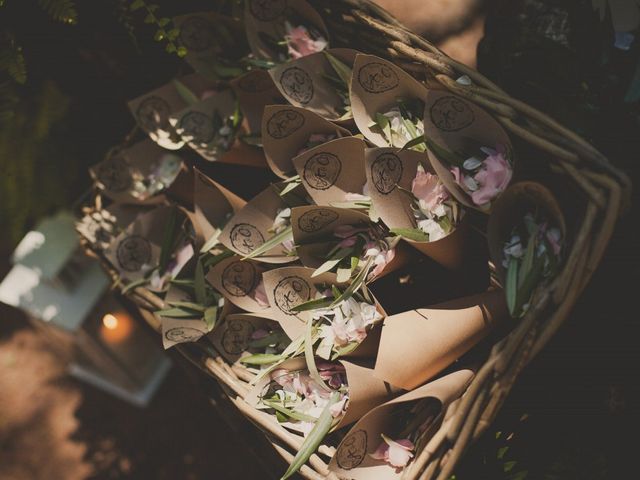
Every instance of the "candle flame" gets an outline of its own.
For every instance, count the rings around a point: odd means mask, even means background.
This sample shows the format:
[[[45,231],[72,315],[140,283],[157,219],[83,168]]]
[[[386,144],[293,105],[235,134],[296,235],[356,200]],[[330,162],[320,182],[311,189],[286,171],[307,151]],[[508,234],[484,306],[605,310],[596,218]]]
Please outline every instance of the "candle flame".
[[[119,324],[117,317],[114,315],[109,313],[109,314],[104,315],[103,319],[102,320],[103,324],[106,328],[110,330],[115,330],[118,326],[118,322]]]

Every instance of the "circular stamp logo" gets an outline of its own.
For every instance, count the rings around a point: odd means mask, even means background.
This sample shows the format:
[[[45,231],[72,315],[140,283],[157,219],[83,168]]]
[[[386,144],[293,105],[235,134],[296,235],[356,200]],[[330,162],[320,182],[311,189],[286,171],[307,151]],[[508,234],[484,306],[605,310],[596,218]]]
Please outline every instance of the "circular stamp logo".
[[[136,117],[141,127],[149,132],[154,132],[158,130],[166,130],[170,128],[169,119],[171,112],[170,106],[163,98],[156,96],[151,96],[144,99],[139,105],[136,111]]]
[[[273,291],[275,303],[282,312],[288,315],[295,315],[296,313],[291,311],[292,308],[310,300],[311,291],[310,287],[306,281],[300,277],[296,276],[290,276],[281,280],[276,286]]]
[[[401,178],[403,171],[402,163],[399,157],[392,153],[382,153],[373,161],[371,168],[372,181],[377,191],[385,195],[389,194],[396,188],[397,184]]]
[[[438,99],[430,108],[430,116],[434,125],[441,130],[449,132],[456,131],[466,128],[474,122],[475,116],[471,108],[463,101],[453,96],[445,96]]]
[[[318,231],[337,220],[339,218],[339,214],[332,210],[320,208],[308,211],[301,215],[298,219],[298,226],[303,232],[312,233]]]
[[[113,156],[100,163],[96,169],[96,179],[103,185],[105,189],[114,192],[121,192],[127,190],[131,186],[132,180],[131,173],[128,165],[124,158],[117,156]]]
[[[259,20],[266,22],[275,20],[283,14],[286,8],[287,4],[286,0],[249,0],[249,9],[252,15]]]
[[[357,430],[344,439],[336,453],[336,459],[339,466],[345,470],[350,470],[359,466],[366,456],[367,442],[367,432],[364,430]]]
[[[303,177],[306,183],[312,188],[318,190],[325,190],[334,185],[340,174],[342,165],[340,160],[336,155],[325,152],[321,152],[310,157],[305,163],[303,173]]]
[[[294,101],[303,104],[307,104],[313,98],[314,92],[314,88],[312,80],[308,73],[298,67],[291,67],[284,70],[280,78],[280,83],[284,93]]]
[[[238,223],[232,229],[230,235],[230,240],[234,248],[240,252],[246,254],[250,253],[265,242],[264,236],[262,234],[255,226],[247,223]]]
[[[175,327],[168,330],[165,334],[165,338],[170,341],[179,343],[195,341],[202,337],[205,333],[195,328],[189,327]]]
[[[395,71],[387,65],[377,62],[372,62],[361,67],[358,73],[358,80],[363,89],[370,93],[380,93],[385,92],[394,88],[399,84],[399,79]]]
[[[258,277],[255,265],[250,262],[241,260],[230,263],[223,271],[222,276],[222,285],[226,292],[233,296],[240,297],[244,297],[254,290],[257,284]]]
[[[131,272],[137,272],[145,265],[149,263],[151,259],[151,246],[148,240],[138,235],[132,235],[122,240],[117,247],[116,256],[121,268],[126,271]]]
[[[242,90],[249,93],[260,93],[269,90],[273,84],[271,77],[263,71],[256,70],[238,79],[237,86]]]
[[[179,37],[181,42],[189,50],[195,52],[200,52],[206,50],[215,44],[215,39],[212,25],[204,18],[197,16],[191,16],[184,20],[180,26],[180,32]]]
[[[213,139],[216,132],[211,118],[202,112],[196,111],[192,111],[185,114],[180,120],[178,126],[179,132],[182,136],[187,137],[189,142],[200,144],[209,144]]]
[[[222,346],[226,353],[233,355],[238,355],[246,350],[251,337],[255,330],[254,326],[248,321],[241,319],[235,319],[233,320],[228,320],[226,324],[226,328],[222,336]]]
[[[272,115],[267,122],[267,131],[270,136],[276,139],[281,139],[287,137],[302,127],[305,123],[305,119],[303,115],[296,111],[287,109],[288,110],[281,110]]]

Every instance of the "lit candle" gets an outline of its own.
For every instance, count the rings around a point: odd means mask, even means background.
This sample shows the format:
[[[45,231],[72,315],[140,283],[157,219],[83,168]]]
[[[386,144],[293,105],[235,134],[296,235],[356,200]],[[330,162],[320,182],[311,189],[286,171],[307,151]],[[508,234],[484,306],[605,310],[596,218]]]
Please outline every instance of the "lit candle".
[[[100,331],[101,335],[107,343],[119,343],[125,340],[131,333],[133,325],[131,319],[127,313],[123,312],[118,312],[114,314],[110,313],[105,314],[102,320],[102,323]]]

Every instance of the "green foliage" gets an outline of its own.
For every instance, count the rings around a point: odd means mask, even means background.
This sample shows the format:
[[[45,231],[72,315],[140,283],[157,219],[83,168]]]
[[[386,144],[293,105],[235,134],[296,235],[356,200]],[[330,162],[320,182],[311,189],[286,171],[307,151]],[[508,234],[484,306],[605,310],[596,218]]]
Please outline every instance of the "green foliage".
[[[54,20],[69,24],[76,24],[78,20],[78,16],[74,0],[38,0],[38,3]]]
[[[116,0],[116,6],[115,15],[118,22],[125,30],[136,50],[136,51],[140,52],[138,40],[135,33],[135,29],[133,13],[130,8],[130,0]]]
[[[27,78],[26,63],[22,52],[22,48],[18,45],[12,32],[6,31],[2,33],[2,40],[0,44],[0,72],[6,72],[16,83],[24,84]]]
[[[143,0],[133,0],[129,8],[131,12],[140,11],[146,13],[144,19],[144,23],[156,26],[156,31],[153,38],[158,42],[165,42],[165,50],[169,53],[174,53],[180,57],[184,57],[187,53],[187,49],[177,41],[179,34],[179,29],[173,27],[172,22],[170,18],[161,16],[157,14],[159,7],[157,4],[149,3]]]

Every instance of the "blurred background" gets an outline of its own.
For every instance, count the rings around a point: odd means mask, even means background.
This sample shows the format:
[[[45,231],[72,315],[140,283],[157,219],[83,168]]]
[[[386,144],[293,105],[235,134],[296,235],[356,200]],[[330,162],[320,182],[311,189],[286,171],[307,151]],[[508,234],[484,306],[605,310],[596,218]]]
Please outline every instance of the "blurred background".
[[[9,271],[10,255],[22,237],[44,217],[74,205],[91,184],[86,168],[100,160],[111,146],[121,142],[134,125],[125,102],[169,80],[184,67],[179,57],[166,53],[163,43],[154,40],[155,29],[144,23],[144,15],[130,10],[132,0],[0,0],[0,279]],[[240,432],[229,429],[207,395],[214,388],[172,356],[174,366],[147,408],[141,409],[67,376],[65,347],[55,346],[17,310],[0,304],[0,480],[151,479],[237,479],[272,478],[271,460],[262,458],[259,436],[248,446]],[[638,430],[639,320],[634,292],[640,282],[640,263],[637,200],[634,192],[634,206],[620,222],[604,262],[565,326],[522,376],[495,424],[465,457],[455,479],[597,479],[634,478],[635,436]],[[446,53],[481,71],[513,95],[541,109],[583,135],[637,181],[640,149],[640,43],[637,39],[640,11],[637,0],[378,0],[409,27],[438,44]],[[162,17],[208,9],[209,0],[155,1]]]

